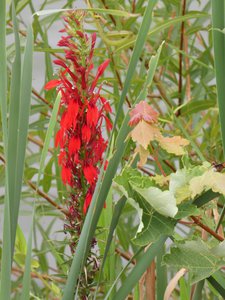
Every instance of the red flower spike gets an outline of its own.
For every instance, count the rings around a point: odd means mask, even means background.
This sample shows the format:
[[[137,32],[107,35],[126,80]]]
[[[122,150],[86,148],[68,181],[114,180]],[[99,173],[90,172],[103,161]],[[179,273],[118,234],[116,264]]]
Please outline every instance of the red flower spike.
[[[88,143],[90,141],[91,135],[91,129],[86,125],[85,124],[82,128],[82,140],[83,142]]]
[[[84,175],[86,179],[89,183],[89,184],[93,185],[91,184],[95,183],[95,182],[97,178],[97,170],[94,166],[90,165],[88,166],[84,166],[83,170],[84,174]]]
[[[107,143],[102,135],[102,124],[105,118],[107,130],[111,130],[112,125],[108,115],[112,111],[110,106],[106,99],[100,95],[102,86],[97,86],[98,79],[103,73],[110,61],[108,59],[100,65],[94,78],[90,74],[94,68],[93,59],[94,49],[96,41],[96,33],[88,36],[83,29],[83,21],[79,23],[74,14],[68,13],[64,20],[67,24],[61,32],[65,32],[67,35],[62,37],[58,44],[64,48],[65,59],[54,61],[56,65],[60,66],[59,77],[46,84],[46,89],[57,87],[61,94],[61,101],[59,110],[60,124],[60,129],[57,133],[55,139],[55,145],[60,147],[60,152],[58,158],[58,163],[62,167],[61,174],[63,183],[71,185],[71,196],[68,202],[69,211],[68,218],[69,223],[67,228],[71,229],[72,240],[76,240],[80,233],[83,223],[82,206],[85,215],[92,199],[98,177],[99,169],[103,162],[103,156]],[[81,54],[79,47],[81,40],[83,52]],[[74,244],[70,246],[74,249]],[[96,87],[96,93],[93,92]],[[83,187],[87,185],[87,189]]]
[[[81,144],[80,139],[77,137],[72,137],[69,142],[68,147],[70,157],[71,156],[76,153],[80,150]]]
[[[143,120],[148,123],[156,123],[158,120],[158,112],[157,112],[148,104],[144,101],[142,101],[136,105],[130,112],[130,116],[131,118],[128,125],[133,126],[137,124],[142,120]]]
[[[61,80],[54,79],[50,81],[45,85],[44,89],[46,90],[49,90],[54,88],[60,84],[61,82]]]

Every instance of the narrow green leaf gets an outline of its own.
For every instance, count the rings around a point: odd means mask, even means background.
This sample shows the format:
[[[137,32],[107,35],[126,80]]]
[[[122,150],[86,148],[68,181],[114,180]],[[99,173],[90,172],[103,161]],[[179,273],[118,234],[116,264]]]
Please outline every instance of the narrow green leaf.
[[[27,140],[28,129],[29,123],[29,117],[31,97],[32,81],[32,71],[33,49],[33,38],[32,27],[30,24],[28,27],[27,39],[24,56],[21,81],[20,96],[19,115],[18,126],[17,130],[15,134],[17,133],[17,141],[16,154],[14,149],[9,149],[9,151],[13,151],[16,156],[16,165],[11,166],[16,174],[14,190],[14,201],[9,205],[13,205],[14,212],[13,216],[12,225],[12,249],[14,245],[16,231],[17,223],[19,209],[21,188],[22,188],[22,181],[23,177],[25,156]]]
[[[50,144],[51,138],[53,134],[56,122],[57,122],[57,116],[60,102],[61,98],[61,94],[59,92],[58,94],[52,111],[52,115],[51,118],[49,122],[48,129],[46,135],[44,144],[41,155],[39,172],[38,174],[37,187],[38,187],[40,180],[41,174],[43,173],[45,166],[45,161],[48,151],[49,146]]]
[[[159,300],[163,299],[164,294],[167,286],[167,267],[164,265],[162,265],[162,259],[165,253],[165,246],[160,248],[159,247],[156,259],[156,280],[157,286],[156,284],[157,291],[156,289],[157,296],[157,300]]]
[[[33,235],[34,217],[35,209],[33,209],[32,223],[30,229],[27,246],[26,256],[25,265],[24,276],[23,274],[22,291],[21,300],[25,300],[29,299],[31,282],[31,271],[32,253],[32,243]]]
[[[216,79],[219,110],[220,122],[221,131],[223,147],[223,153],[225,158],[225,113],[224,115],[225,107],[225,87],[224,83],[225,73],[225,36],[220,30],[223,30],[225,26],[225,10],[224,1],[218,0],[212,0],[212,11],[213,33],[214,49],[215,61]],[[219,30],[214,30],[218,28]]]
[[[97,13],[104,14],[104,13],[116,16],[124,17],[129,18],[133,17],[137,17],[140,15],[138,14],[133,14],[125,11],[119,10],[110,9],[94,8],[81,8],[83,9],[78,9],[76,10],[81,10],[93,12]],[[59,13],[69,11],[72,9],[47,9],[49,10],[37,11],[35,14],[35,15],[42,16]]]
[[[206,279],[209,281],[209,282],[217,291],[223,298],[224,300],[225,298],[225,280],[223,272],[219,271],[218,271],[213,274],[213,275]]]
[[[102,274],[107,256],[109,251],[110,247],[113,237],[114,232],[119,220],[121,214],[123,209],[126,202],[126,198],[124,197],[122,197],[117,203],[114,209],[114,214],[113,212],[112,220],[110,226],[106,244],[104,254],[102,261],[102,263],[99,275],[98,284],[95,295],[95,298],[96,300],[98,288],[101,280]]]
[[[193,300],[201,300],[202,298],[202,291],[204,286],[204,282],[206,281],[202,280],[201,281],[197,283],[195,289],[193,297]]]
[[[0,71],[1,69],[0,76],[0,98],[1,118],[3,134],[3,148],[7,147],[7,67],[6,46],[6,0],[1,0],[3,1],[0,1],[0,50]],[[6,154],[8,149],[4,149]]]
[[[138,261],[137,263],[130,273],[126,278],[123,283],[123,284],[119,289],[114,296],[114,299],[120,300],[124,300],[132,290],[143,274],[149,266],[152,261],[157,254],[160,248],[161,249],[162,248],[166,240],[166,238],[165,237],[161,237],[158,241],[151,245]]]
[[[9,111],[8,132],[8,143],[7,150],[8,148],[8,153],[7,157],[8,161],[7,165],[8,175],[10,179],[8,183],[9,192],[10,212],[10,216],[12,228],[12,231],[14,231],[17,225],[17,212],[15,207],[17,207],[18,197],[15,187],[17,183],[17,174],[15,171],[15,167],[18,159],[16,151],[18,143],[19,138],[17,133],[19,124],[20,101],[21,83],[21,60],[20,41],[19,37],[18,26],[15,13],[14,2],[12,4],[12,16],[14,29],[15,43],[15,58],[12,67],[12,77],[11,82],[10,101]],[[12,249],[13,254],[14,240],[14,233],[12,233],[12,243],[11,241]]]

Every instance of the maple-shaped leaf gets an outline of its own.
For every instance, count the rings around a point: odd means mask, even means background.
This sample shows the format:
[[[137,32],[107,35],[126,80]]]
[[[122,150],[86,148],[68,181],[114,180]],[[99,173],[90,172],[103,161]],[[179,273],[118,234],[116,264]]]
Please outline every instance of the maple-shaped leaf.
[[[139,154],[140,160],[138,163],[139,168],[140,167],[144,166],[147,161],[148,155],[149,155],[149,151],[144,148],[143,146],[139,145],[138,144],[135,150],[135,153]]]
[[[144,121],[151,124],[152,123],[156,123],[158,119],[158,112],[157,112],[148,104],[144,101],[140,101],[130,112],[130,116],[131,118],[128,125],[133,126],[137,124],[141,121],[143,120]]]
[[[190,182],[190,186],[191,194],[192,198],[193,198],[204,191],[206,191],[210,189],[214,192],[219,193],[225,195],[225,174],[216,172],[212,169],[206,171],[203,175],[192,178]]]
[[[169,153],[177,155],[181,155],[185,154],[184,147],[185,145],[186,147],[189,143],[189,141],[179,136],[169,137],[163,137],[162,135],[158,135],[156,139],[159,143],[161,147]]]
[[[145,149],[147,150],[147,148],[150,142],[160,137],[161,135],[159,128],[158,128],[153,125],[151,125],[142,120],[142,121],[139,122],[131,132],[131,134],[130,134],[133,141],[138,143],[140,145]]]

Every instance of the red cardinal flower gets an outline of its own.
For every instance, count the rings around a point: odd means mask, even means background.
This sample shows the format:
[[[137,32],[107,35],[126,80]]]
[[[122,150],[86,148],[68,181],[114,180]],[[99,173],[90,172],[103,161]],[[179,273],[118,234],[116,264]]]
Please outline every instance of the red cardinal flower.
[[[59,164],[62,169],[61,173],[63,184],[71,186],[71,192],[68,209],[69,213],[68,219],[70,223],[70,229],[75,231],[80,232],[82,224],[82,216],[86,214],[94,192],[100,168],[103,162],[103,158],[104,152],[107,146],[107,142],[103,137],[102,131],[103,131],[102,125],[104,121],[109,132],[112,128],[112,124],[109,115],[112,111],[110,104],[105,98],[101,96],[101,91],[102,85],[98,86],[98,81],[111,61],[108,59],[99,66],[95,75],[93,74],[94,66],[93,60],[94,56],[94,49],[96,42],[96,32],[89,36],[84,32],[83,23],[77,20],[74,14],[69,13],[65,18],[66,24],[65,29],[61,31],[66,33],[57,44],[65,50],[65,58],[55,60],[54,63],[60,68],[58,78],[49,81],[45,86],[46,90],[54,88],[61,92],[61,100],[59,112],[60,122],[60,128],[57,133],[55,139],[55,146],[60,148],[60,153],[58,159]]]

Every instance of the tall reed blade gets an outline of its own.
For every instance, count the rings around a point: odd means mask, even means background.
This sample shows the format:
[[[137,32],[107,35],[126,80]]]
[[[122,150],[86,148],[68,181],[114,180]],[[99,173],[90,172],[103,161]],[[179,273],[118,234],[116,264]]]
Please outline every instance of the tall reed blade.
[[[223,154],[225,159],[225,102],[225,86],[224,82],[225,78],[225,36],[223,31],[225,26],[225,11],[224,13],[225,4],[224,0],[212,0],[212,11],[213,33],[214,49],[216,77],[218,99],[219,113],[221,130],[223,147]]]

